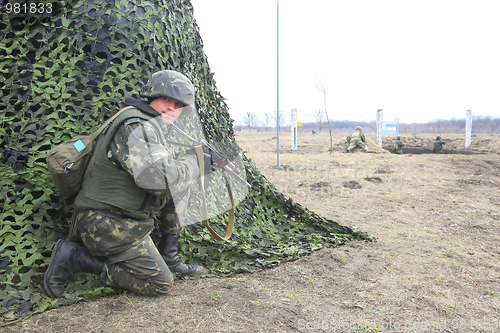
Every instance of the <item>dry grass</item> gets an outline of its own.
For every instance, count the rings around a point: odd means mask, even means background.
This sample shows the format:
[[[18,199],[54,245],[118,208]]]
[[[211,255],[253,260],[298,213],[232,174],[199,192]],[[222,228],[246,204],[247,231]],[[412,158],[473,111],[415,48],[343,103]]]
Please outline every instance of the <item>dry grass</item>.
[[[354,226],[378,238],[377,242],[352,242],[343,247],[318,251],[308,257],[264,271],[231,277],[176,281],[171,296],[160,298],[139,297],[129,293],[52,310],[3,329],[7,332],[299,332],[500,332],[500,232],[500,154],[500,138],[487,137],[491,153],[478,155],[406,155],[327,152],[329,138],[325,132],[316,139],[309,133],[299,133],[299,150],[291,153],[289,134],[283,133],[280,138],[280,168],[276,167],[276,141],[272,139],[274,133],[237,133],[238,142],[267,178],[295,201],[345,225]],[[484,149],[473,141],[472,149]],[[343,135],[335,138],[334,143],[343,140]],[[431,134],[424,139],[433,142]]]

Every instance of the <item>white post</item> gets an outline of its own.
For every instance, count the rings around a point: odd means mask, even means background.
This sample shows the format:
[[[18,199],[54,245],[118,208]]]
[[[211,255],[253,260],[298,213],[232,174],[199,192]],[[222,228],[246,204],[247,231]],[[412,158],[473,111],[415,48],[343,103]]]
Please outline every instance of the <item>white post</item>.
[[[297,123],[297,109],[291,109],[291,149],[292,151],[296,151],[297,149],[297,132],[298,128]]]
[[[472,121],[473,119],[471,110],[467,110],[466,113],[466,133],[465,146],[466,150],[470,145],[471,143],[471,135]]]
[[[376,123],[377,129],[377,143],[381,148],[382,146],[382,137],[383,119],[383,109],[378,109],[377,112],[377,125]]]

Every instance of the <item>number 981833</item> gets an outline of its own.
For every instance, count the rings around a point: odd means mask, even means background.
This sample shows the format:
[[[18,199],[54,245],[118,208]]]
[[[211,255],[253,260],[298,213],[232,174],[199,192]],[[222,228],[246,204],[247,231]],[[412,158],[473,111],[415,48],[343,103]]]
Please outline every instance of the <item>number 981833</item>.
[[[23,2],[21,1],[17,2],[13,1],[9,1],[4,4],[3,12],[8,15],[36,15],[51,14],[54,10],[52,2],[43,1],[37,2]]]

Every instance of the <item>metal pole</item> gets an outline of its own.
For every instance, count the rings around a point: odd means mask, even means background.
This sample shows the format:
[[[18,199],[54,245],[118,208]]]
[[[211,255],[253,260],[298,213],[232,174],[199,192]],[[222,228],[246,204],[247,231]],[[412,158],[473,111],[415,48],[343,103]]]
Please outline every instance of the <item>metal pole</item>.
[[[279,166],[280,165],[279,160],[279,129],[280,125],[279,110],[279,0],[277,0],[277,111],[276,115],[277,131],[277,166]]]

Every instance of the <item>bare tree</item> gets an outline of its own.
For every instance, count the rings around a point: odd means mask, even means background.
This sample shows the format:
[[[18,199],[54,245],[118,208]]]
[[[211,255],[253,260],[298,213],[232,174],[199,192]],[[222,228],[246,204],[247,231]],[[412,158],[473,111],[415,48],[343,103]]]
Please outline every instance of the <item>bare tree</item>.
[[[266,113],[265,116],[265,128],[267,132],[269,125],[270,127],[270,123],[272,119],[272,115],[270,113]]]
[[[243,120],[246,126],[250,129],[256,127],[258,123],[258,120],[256,114],[252,112],[247,112]]]
[[[316,88],[323,92],[324,96],[324,110],[329,129],[330,139],[330,153],[333,148],[333,143],[331,125],[328,116],[326,106],[326,94],[329,83],[326,82],[326,80],[320,80],[316,82]]]
[[[285,126],[286,122],[286,118],[283,112],[280,112],[279,115],[279,126],[280,128]],[[277,116],[276,114],[271,114],[270,116],[273,123],[277,126],[278,126],[278,122],[276,118]]]

